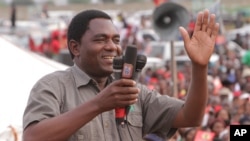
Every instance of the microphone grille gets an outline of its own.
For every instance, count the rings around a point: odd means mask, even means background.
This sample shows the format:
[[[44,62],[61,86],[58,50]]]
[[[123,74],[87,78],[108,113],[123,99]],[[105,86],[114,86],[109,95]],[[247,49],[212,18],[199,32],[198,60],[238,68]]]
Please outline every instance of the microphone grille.
[[[147,57],[145,55],[139,54],[137,56],[136,66],[136,70],[141,70],[145,65],[147,61]]]
[[[121,56],[116,56],[113,61],[113,68],[116,69],[122,69],[123,67],[123,62],[124,64],[123,57]]]
[[[127,63],[134,65],[132,66],[135,67],[135,66],[137,55],[137,47],[134,45],[128,45],[126,48],[124,59],[124,62]]]

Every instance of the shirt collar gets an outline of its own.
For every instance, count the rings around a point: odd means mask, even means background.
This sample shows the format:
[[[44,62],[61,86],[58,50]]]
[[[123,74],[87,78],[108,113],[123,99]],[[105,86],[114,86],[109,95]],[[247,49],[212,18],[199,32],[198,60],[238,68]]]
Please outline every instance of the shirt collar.
[[[83,71],[75,64],[72,66],[72,70],[73,74],[76,84],[77,87],[83,86],[88,84],[92,81],[93,81],[95,80],[91,80],[93,79],[87,75],[89,74],[87,74]],[[115,78],[111,75],[112,76],[109,76],[107,84],[111,83],[114,79]]]
[[[85,85],[87,85],[91,80],[91,78],[83,71],[76,65],[74,64],[72,68],[73,75],[76,83],[76,86],[79,87]]]

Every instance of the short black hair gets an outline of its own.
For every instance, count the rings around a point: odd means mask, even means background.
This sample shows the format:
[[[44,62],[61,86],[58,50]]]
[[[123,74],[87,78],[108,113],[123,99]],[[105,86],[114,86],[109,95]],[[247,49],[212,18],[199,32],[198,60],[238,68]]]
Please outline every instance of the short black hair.
[[[90,9],[92,10],[86,10],[79,13],[73,17],[68,27],[67,36],[67,42],[69,51],[72,59],[74,58],[74,56],[70,50],[69,47],[69,41],[73,39],[74,40],[80,43],[81,38],[85,33],[87,31],[89,24],[89,22],[93,19],[98,18],[102,18],[112,20],[112,18],[106,13],[100,10]]]

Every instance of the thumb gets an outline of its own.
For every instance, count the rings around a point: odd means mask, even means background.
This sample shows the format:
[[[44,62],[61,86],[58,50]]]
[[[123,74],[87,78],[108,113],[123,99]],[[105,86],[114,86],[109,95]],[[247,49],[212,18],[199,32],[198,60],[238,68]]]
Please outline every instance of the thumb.
[[[179,30],[182,36],[184,43],[184,45],[186,45],[190,42],[190,38],[188,33],[185,28],[181,27],[179,27]]]

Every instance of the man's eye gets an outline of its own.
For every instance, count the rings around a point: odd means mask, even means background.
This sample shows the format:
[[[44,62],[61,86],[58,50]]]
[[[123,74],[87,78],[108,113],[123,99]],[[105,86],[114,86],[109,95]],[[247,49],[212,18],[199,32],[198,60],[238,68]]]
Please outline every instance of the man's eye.
[[[113,42],[117,44],[121,43],[120,42],[120,39],[114,39]]]
[[[97,39],[94,41],[101,42],[105,41],[105,39],[103,38],[99,38],[101,39]]]

